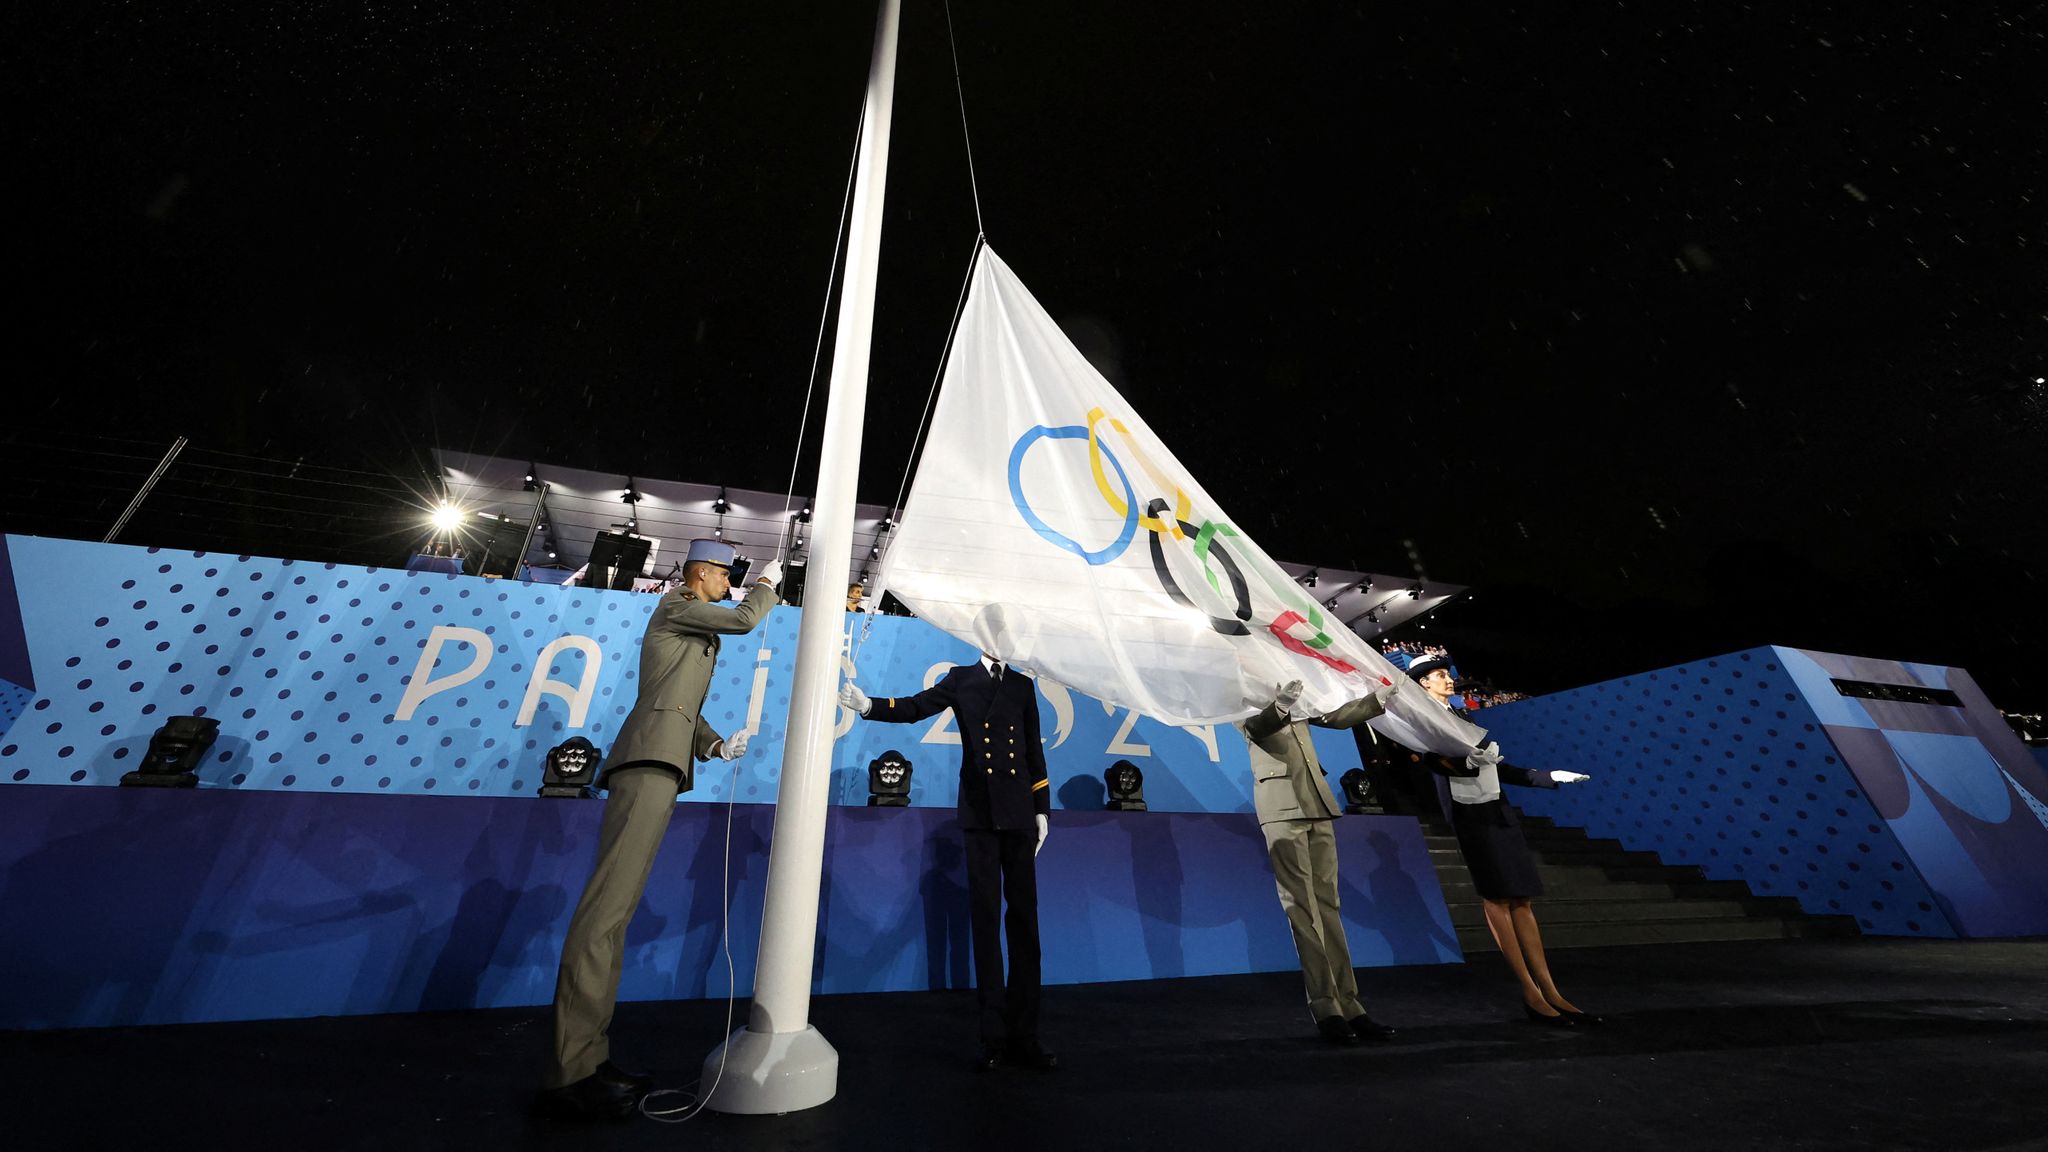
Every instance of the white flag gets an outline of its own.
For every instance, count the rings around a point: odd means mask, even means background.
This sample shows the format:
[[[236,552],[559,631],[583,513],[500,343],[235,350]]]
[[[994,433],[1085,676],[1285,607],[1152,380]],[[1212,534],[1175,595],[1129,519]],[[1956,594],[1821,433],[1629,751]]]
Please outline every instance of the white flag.
[[[933,625],[992,654],[1103,701],[1172,723],[1203,724],[1240,720],[1264,707],[1291,680],[1306,685],[1298,708],[1325,714],[1388,683],[1400,692],[1375,728],[1408,747],[1462,757],[1485,733],[1442,707],[1339,621],[1243,533],[1106,380],[1078,352],[1004,263],[985,245],[980,253],[923,454],[897,533],[884,559],[879,583]]]

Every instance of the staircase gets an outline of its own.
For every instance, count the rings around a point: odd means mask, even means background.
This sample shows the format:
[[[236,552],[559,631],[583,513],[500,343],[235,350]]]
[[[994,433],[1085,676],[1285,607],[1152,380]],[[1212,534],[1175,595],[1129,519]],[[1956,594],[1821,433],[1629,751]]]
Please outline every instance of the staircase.
[[[1524,816],[1521,822],[1547,892],[1535,902],[1544,945],[1548,949],[1626,944],[1853,936],[1859,933],[1852,917],[1806,915],[1791,898],[1755,896],[1743,882],[1707,880],[1697,867],[1667,865],[1653,852],[1627,850],[1616,840],[1588,838],[1582,829],[1558,826],[1547,818]],[[1423,821],[1424,834],[1462,950],[1468,952],[1497,950],[1451,827],[1437,819]]]

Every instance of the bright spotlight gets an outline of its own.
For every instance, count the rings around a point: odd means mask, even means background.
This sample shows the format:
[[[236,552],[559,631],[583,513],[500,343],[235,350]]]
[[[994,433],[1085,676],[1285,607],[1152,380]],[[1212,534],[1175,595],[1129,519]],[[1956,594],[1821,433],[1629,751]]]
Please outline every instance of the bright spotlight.
[[[445,533],[454,531],[462,522],[463,514],[460,509],[450,504],[444,503],[434,509],[429,521],[437,531]]]

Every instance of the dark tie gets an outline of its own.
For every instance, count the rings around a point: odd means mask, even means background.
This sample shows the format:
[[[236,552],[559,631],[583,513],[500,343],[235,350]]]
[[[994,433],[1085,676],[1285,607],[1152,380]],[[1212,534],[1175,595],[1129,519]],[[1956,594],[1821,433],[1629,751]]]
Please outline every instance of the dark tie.
[[[990,665],[990,673],[993,679],[1000,681],[1003,676],[1005,667],[1003,662],[997,661],[992,661]]]

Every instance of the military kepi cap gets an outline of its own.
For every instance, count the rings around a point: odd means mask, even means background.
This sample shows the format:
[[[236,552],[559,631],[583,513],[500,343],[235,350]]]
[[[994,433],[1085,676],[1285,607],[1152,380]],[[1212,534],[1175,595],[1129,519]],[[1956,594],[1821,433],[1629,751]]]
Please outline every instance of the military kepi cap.
[[[684,563],[706,562],[729,568],[734,562],[736,555],[734,547],[722,540],[709,538],[698,538],[691,541]]]

